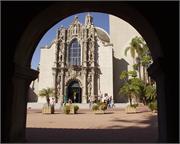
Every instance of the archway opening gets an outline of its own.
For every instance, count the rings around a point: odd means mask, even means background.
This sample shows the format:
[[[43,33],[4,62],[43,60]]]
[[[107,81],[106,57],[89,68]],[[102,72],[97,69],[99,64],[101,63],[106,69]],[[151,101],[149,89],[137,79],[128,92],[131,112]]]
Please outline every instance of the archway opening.
[[[74,79],[67,85],[67,89],[65,89],[64,94],[66,94],[66,97],[64,97],[64,102],[67,102],[69,98],[70,99],[75,103],[79,103],[83,102],[79,100],[80,96],[81,98],[82,96],[80,85],[76,79]],[[116,57],[116,62],[120,62],[116,64],[113,66],[124,67],[124,69],[123,70],[128,70],[128,66],[132,61],[131,59],[130,62],[123,57],[124,58],[120,60],[120,58],[118,57]],[[110,46],[111,46],[109,38],[108,34],[99,28],[97,29],[95,29],[99,32],[101,39],[105,40],[106,41],[101,43],[106,46]],[[112,61],[112,59],[105,59],[109,56],[108,53],[109,54],[108,52],[104,53],[104,51],[100,51],[103,53],[99,53],[100,56],[106,55],[105,56],[106,57],[101,57],[102,62],[104,61],[105,63],[101,63],[102,65],[107,66],[111,66],[114,64],[106,64],[110,61]],[[106,88],[107,90],[110,83],[110,80],[109,82],[106,76],[103,81],[107,80],[107,83],[98,83],[97,88],[96,88],[97,90],[99,85],[104,86],[104,92],[106,92]],[[153,116],[148,118],[152,119],[149,121],[150,120],[148,120],[144,122],[148,124],[145,126],[151,125],[151,121],[153,118],[153,122],[155,120],[156,122],[156,116]],[[119,73],[116,74],[115,82],[117,82],[119,78],[120,73],[119,72],[122,72],[122,70],[119,71],[115,71]],[[67,72],[67,77],[73,77],[77,75],[75,73],[70,74],[70,76]],[[107,70],[112,70],[112,67],[106,67],[108,68],[101,72],[103,74]],[[60,60],[64,59],[63,56],[66,56],[62,54],[61,56],[60,54]],[[92,89],[93,88],[89,86],[87,86],[87,89],[91,91]],[[133,122],[133,119],[130,120],[125,122],[129,123]],[[135,123],[139,126],[141,125],[141,122],[139,122]],[[113,128],[113,126],[105,126],[110,129]],[[89,76],[89,80],[93,79],[92,78],[90,74]],[[62,75],[59,75],[60,79],[62,80]],[[46,46],[47,50],[51,48],[50,47]],[[115,83],[115,86],[119,86],[119,84]],[[118,55],[117,51],[115,51],[116,56]],[[76,69],[77,67],[72,67],[72,71],[74,68]],[[109,94],[105,93],[105,97]],[[122,53],[124,53],[124,50],[121,50]],[[128,39],[130,40],[126,43],[130,42],[131,39]],[[61,89],[64,89],[64,87],[61,87]],[[90,58],[92,57],[90,53]],[[82,73],[81,74],[79,73],[78,75],[81,75]],[[156,137],[157,135],[153,137],[155,138]],[[116,126],[118,125],[114,126],[114,127],[118,127]],[[139,130],[142,132],[144,131]],[[142,120],[140,119],[139,119],[140,121]],[[154,134],[158,131],[156,131]],[[152,141],[154,140],[152,139],[151,139]],[[157,129],[157,124],[156,127]],[[130,130],[132,129],[127,129]],[[104,47],[106,48],[108,47]],[[119,48],[118,46],[117,48]],[[124,46],[123,48],[125,48]],[[120,119],[119,121],[121,121]],[[117,32],[117,29],[116,30]],[[106,86],[108,87],[105,87]]]
[[[154,63],[160,63],[158,59],[164,56],[158,51],[162,51],[158,44],[157,37],[158,36],[164,40],[161,40],[165,48],[171,47],[171,45],[166,46],[166,40],[162,35],[166,35],[166,29],[159,27],[159,23],[163,25],[159,19],[159,15],[152,15],[152,17],[146,12],[144,16],[148,18],[153,25],[154,23],[153,29],[145,22],[142,16],[143,12],[141,16],[137,15],[137,13],[127,8],[123,8],[125,4],[117,3],[112,4],[110,3],[103,3],[103,7],[101,3],[83,3],[83,5],[79,5],[73,4],[69,7],[70,3],[59,3],[61,4],[52,7],[44,12],[35,19],[33,21],[28,27],[25,32],[20,41],[15,53],[15,57],[12,66],[15,62],[15,68],[17,68],[17,72],[20,72],[22,77],[20,78],[18,73],[18,77],[13,84],[15,88],[13,95],[15,97],[12,101],[12,107],[13,113],[9,119],[16,120],[21,127],[18,128],[20,129],[25,125],[24,120],[18,122],[17,118],[25,118],[26,112],[25,114],[25,109],[26,103],[24,99],[27,95],[27,86],[23,85],[26,81],[31,80],[29,73],[35,76],[32,70],[29,69],[31,57],[35,49],[35,46],[39,40],[39,39],[45,32],[49,28],[55,23],[59,20],[61,20],[65,17],[74,13],[81,11],[101,11],[111,13],[128,21],[136,28],[140,31],[147,42],[150,46],[153,57],[153,60],[158,60]],[[162,114],[159,118],[161,121],[160,137],[164,140],[166,140],[166,133],[168,136],[171,132],[173,133],[172,129],[176,129],[174,124],[172,128],[170,124],[166,124],[166,119],[169,123],[169,120],[174,116],[170,114],[174,107],[170,107],[168,103],[174,103],[171,97],[173,89],[171,86],[171,81],[164,78],[163,74],[164,74],[162,69],[162,73],[158,73],[158,78],[160,82],[156,85],[160,88],[158,88],[159,99],[164,100],[159,102],[161,106],[159,108],[159,113]],[[146,8],[154,8],[146,5],[140,6],[142,8],[147,12]],[[19,110],[23,110],[21,117],[16,115],[19,111]],[[19,96],[23,104],[19,105],[17,96]],[[166,10],[166,6],[169,7],[169,5],[163,3],[164,7],[164,10]],[[161,12],[160,7],[156,8],[157,12]],[[157,31],[157,35],[151,32],[151,30]],[[166,49],[167,54],[165,57],[165,62],[168,55],[168,51]],[[158,22],[153,20],[154,17],[157,18]],[[17,124],[12,122],[15,128]],[[170,132],[167,133],[166,125],[167,127]],[[24,78],[23,82],[19,81],[19,79],[23,79]],[[166,23],[166,19],[164,17],[164,23]],[[165,78],[168,73],[167,74],[165,70]],[[159,13],[161,17],[163,13]],[[167,32],[171,33],[171,29]],[[20,82],[20,86],[16,85]],[[163,58],[161,61],[164,62]],[[167,14],[167,16],[172,17]],[[171,24],[171,21],[168,22]],[[29,38],[32,37],[33,39]],[[61,9],[58,8],[61,7]],[[15,74],[16,77],[16,71]],[[176,103],[177,106],[177,100]]]
[[[74,80],[70,82],[67,88],[67,99],[65,98],[66,103],[68,99],[69,101],[69,99],[74,103],[81,103],[82,99],[81,101],[82,97],[82,92],[80,91],[82,91],[78,81],[76,80]]]

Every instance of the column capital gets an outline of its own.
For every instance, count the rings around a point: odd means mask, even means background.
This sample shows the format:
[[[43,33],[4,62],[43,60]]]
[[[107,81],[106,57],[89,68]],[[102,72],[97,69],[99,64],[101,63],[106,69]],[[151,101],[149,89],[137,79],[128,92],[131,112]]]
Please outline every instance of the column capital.
[[[20,78],[32,81],[33,80],[35,80],[38,76],[39,72],[28,67],[21,66],[16,64],[14,64],[15,72],[14,76]]]

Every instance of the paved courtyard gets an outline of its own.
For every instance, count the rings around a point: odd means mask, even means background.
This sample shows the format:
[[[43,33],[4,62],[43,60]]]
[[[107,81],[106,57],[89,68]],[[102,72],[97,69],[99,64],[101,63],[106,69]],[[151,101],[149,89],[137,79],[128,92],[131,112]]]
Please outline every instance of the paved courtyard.
[[[102,143],[107,142],[118,142],[116,143],[123,142],[157,142],[158,137],[157,120],[157,115],[151,112],[142,112],[134,114],[126,114],[124,109],[111,109],[107,110],[105,114],[95,114],[91,111],[86,109],[79,109],[78,114],[72,115],[74,114],[68,115],[64,114],[60,111],[56,111],[55,114],[42,114],[40,110],[31,110],[33,109],[27,111],[27,122],[26,127],[27,125],[26,134],[27,142],[57,142],[61,143],[68,142],[80,143],[81,142],[85,143],[102,142]]]

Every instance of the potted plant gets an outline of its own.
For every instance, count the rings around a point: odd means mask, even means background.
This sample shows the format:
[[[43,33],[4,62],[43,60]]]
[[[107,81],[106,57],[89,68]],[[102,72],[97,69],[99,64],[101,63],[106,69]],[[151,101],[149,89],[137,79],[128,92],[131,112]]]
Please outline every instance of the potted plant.
[[[151,110],[152,112],[157,113],[157,101],[155,101],[150,103],[149,102],[148,106]]]
[[[77,114],[78,109],[79,111],[79,106],[71,104],[66,104],[63,109],[64,109],[64,113],[67,114],[71,114],[69,113],[73,114]]]
[[[98,109],[98,105],[96,104],[94,104],[92,108],[93,111],[97,111]]]
[[[39,95],[39,96],[46,97],[46,99],[47,103],[43,105],[42,112],[43,113],[55,114],[54,113],[54,105],[50,105],[50,98],[54,93],[54,89],[50,88],[46,88],[48,89],[44,89],[40,90]]]
[[[105,110],[107,110],[107,104],[103,102],[99,102],[101,103],[95,103],[92,108],[92,110],[93,110],[95,114],[100,113],[105,113]]]
[[[74,111],[76,115],[77,113],[78,109],[79,111],[79,106],[78,105],[74,105]]]
[[[127,114],[136,113],[137,111],[137,109],[136,109],[138,105],[139,104],[131,104],[133,105],[128,105],[125,110]]]
[[[63,109],[65,114],[69,114],[70,112],[70,105],[64,105]]]

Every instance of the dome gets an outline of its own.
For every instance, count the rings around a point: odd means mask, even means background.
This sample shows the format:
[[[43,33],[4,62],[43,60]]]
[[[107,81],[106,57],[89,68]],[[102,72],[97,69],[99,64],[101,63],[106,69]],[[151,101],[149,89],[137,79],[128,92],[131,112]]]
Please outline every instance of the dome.
[[[110,38],[108,34],[104,29],[97,27],[95,27],[97,34],[97,35],[102,41],[110,43],[108,42],[110,42]]]

